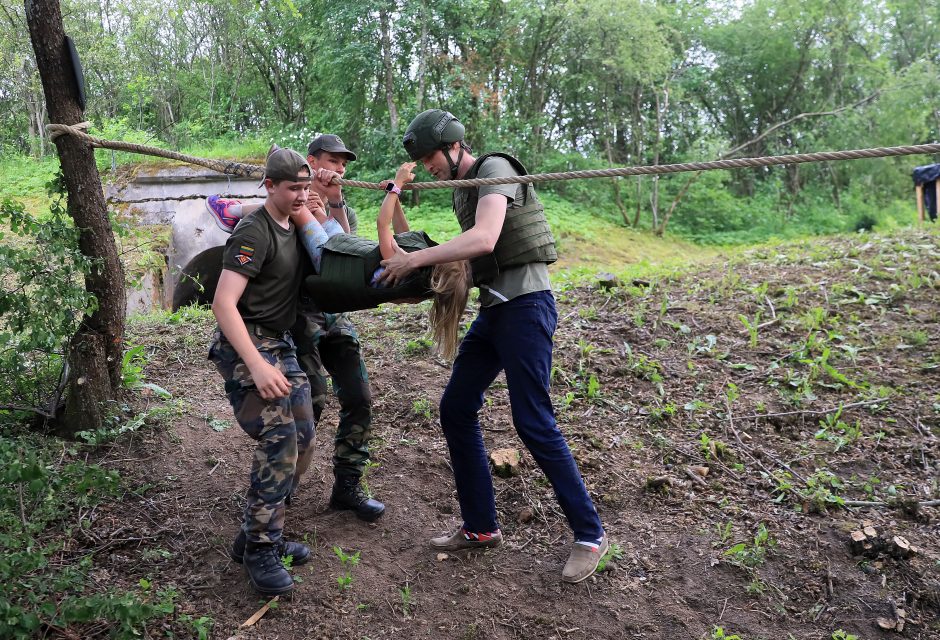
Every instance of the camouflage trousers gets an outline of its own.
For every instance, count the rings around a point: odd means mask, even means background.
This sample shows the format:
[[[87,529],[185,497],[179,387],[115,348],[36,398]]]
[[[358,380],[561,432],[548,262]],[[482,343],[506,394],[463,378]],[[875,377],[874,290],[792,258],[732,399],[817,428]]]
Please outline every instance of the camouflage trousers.
[[[298,318],[292,332],[297,344],[297,352],[300,365],[309,378],[315,419],[318,425],[329,394],[329,385],[324,370],[332,380],[333,390],[340,404],[339,423],[335,434],[333,462],[335,475],[361,477],[370,455],[368,446],[371,435],[372,414],[369,381],[356,329],[346,315],[325,313],[313,308],[309,300],[302,299],[298,312]]]
[[[246,366],[226,337],[217,332],[210,348],[209,357],[216,366],[225,381],[225,390],[237,422],[244,432],[257,442],[250,472],[250,482],[242,527],[249,541],[266,543],[279,541],[283,530],[286,510],[285,499],[296,487],[302,475],[309,467],[313,453],[314,423],[309,383],[297,361],[294,342],[286,332],[282,338],[261,337],[250,334],[255,346],[265,361],[279,369],[291,384],[290,396],[271,400],[262,399]]]

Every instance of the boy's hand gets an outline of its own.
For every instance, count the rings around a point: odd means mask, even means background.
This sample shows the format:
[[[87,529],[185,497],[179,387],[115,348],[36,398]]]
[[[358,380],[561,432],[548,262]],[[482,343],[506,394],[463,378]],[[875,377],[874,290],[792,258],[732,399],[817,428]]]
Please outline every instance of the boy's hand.
[[[262,398],[266,400],[272,400],[289,396],[291,388],[291,384],[280,370],[266,362],[262,361],[253,367],[248,368],[257,389]]]
[[[326,209],[320,196],[311,189],[306,205],[311,214],[322,224],[326,221],[327,217]]]
[[[319,185],[321,189],[329,201],[338,202],[343,199],[342,192],[342,187],[338,184],[334,184],[333,180],[340,177],[337,172],[321,168],[316,170],[315,180]]]

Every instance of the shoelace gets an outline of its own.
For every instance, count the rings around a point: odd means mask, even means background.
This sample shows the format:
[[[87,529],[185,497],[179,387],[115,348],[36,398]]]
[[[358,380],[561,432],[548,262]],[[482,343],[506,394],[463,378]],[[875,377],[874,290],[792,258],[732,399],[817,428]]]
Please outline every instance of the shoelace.
[[[359,483],[358,480],[353,482],[349,482],[342,487],[344,491],[349,491],[360,503],[371,498],[365,491]]]
[[[267,571],[276,570],[282,566],[282,562],[278,553],[280,550],[280,543],[276,545],[273,545],[269,548],[264,550],[260,555],[260,563],[263,570]]]

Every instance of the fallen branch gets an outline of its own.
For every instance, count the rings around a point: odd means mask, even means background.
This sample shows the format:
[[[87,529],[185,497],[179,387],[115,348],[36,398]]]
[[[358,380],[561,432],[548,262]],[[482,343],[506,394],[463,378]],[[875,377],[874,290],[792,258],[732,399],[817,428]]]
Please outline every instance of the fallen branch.
[[[756,457],[744,443],[734,425],[734,420],[730,403],[726,398],[725,403],[728,419],[729,427],[735,438],[742,452],[757,464],[765,473],[769,477],[773,477],[773,473],[763,465],[759,458]],[[800,474],[795,471],[788,465],[771,454],[767,451],[761,451],[762,455],[768,457],[773,463],[786,470],[792,475],[801,481],[805,483],[805,478]]]
[[[887,403],[887,399],[876,399],[867,401],[847,404],[838,406],[823,410],[810,410],[783,412],[764,414],[754,414],[736,417],[740,420],[796,415],[825,415],[842,410],[877,404],[883,404]]]
[[[275,596],[257,611],[247,620],[240,626],[242,628],[251,627],[267,613],[273,603],[277,602],[279,600],[279,596]]]
[[[925,507],[940,507],[940,500],[934,500],[911,502],[904,502],[903,504],[896,502],[853,500],[843,500],[844,506],[859,507],[872,507],[881,508],[886,507],[911,506],[915,506],[919,509]]]

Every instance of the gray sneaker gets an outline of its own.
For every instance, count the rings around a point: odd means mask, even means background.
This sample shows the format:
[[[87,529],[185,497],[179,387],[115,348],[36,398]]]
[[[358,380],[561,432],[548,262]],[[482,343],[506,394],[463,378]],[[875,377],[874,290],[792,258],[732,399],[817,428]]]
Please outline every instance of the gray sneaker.
[[[495,547],[500,545],[503,538],[500,530],[486,534],[469,532],[462,528],[452,533],[430,539],[430,545],[432,548],[449,551],[465,549]]]
[[[604,534],[597,549],[593,549],[585,544],[573,543],[569,557],[562,571],[562,580],[569,583],[578,583],[586,579],[595,572],[600,561],[609,549],[608,537]]]

